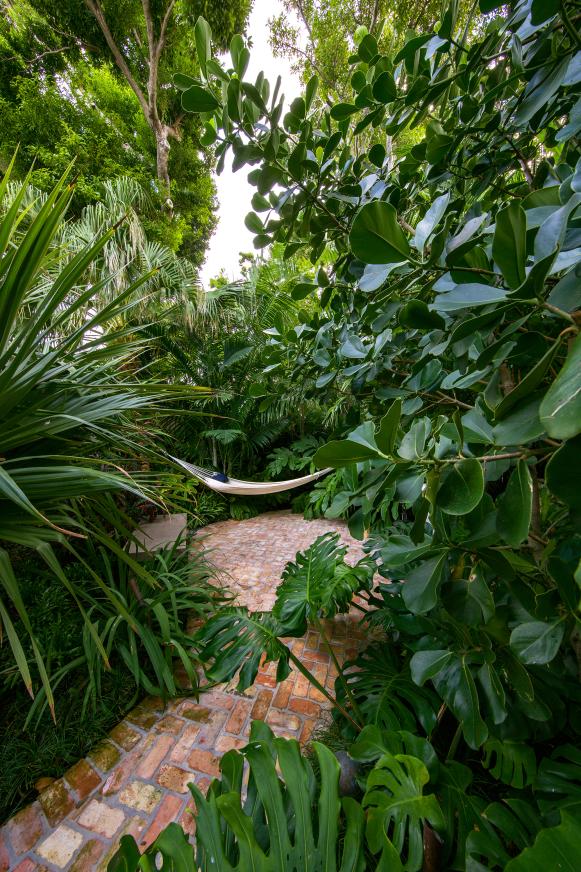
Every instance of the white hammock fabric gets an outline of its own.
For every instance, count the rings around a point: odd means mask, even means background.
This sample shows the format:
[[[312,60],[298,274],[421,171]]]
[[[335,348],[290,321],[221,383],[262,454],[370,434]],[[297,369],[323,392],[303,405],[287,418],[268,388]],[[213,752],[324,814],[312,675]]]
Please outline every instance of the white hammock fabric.
[[[172,457],[174,461],[182,467],[191,475],[197,478],[213,490],[222,493],[249,496],[267,495],[287,491],[312,482],[331,472],[333,468],[327,468],[317,472],[297,479],[275,482],[253,482],[230,478],[225,482],[213,478],[214,473],[209,470],[196,466],[178,458]]]

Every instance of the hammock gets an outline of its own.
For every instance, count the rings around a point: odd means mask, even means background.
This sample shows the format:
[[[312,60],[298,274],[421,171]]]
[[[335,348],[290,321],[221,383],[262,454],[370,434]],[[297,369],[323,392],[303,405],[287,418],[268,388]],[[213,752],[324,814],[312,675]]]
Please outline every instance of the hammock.
[[[221,493],[249,496],[265,495],[287,491],[314,481],[330,472],[333,468],[327,468],[315,473],[297,479],[275,482],[256,482],[240,480],[230,478],[226,481],[221,481],[212,477],[216,474],[211,471],[186,462],[178,458],[172,457],[171,459],[182,467],[191,475],[197,478],[210,488]]]

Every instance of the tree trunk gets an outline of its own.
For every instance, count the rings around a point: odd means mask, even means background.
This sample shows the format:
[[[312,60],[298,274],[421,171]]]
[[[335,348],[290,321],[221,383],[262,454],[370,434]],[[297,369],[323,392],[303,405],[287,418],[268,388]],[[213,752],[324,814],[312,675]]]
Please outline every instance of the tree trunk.
[[[154,127],[154,133],[156,141],[156,154],[157,176],[160,185],[164,209],[171,215],[173,211],[173,205],[170,194],[169,158],[170,147],[167,128],[164,124],[159,124]]]

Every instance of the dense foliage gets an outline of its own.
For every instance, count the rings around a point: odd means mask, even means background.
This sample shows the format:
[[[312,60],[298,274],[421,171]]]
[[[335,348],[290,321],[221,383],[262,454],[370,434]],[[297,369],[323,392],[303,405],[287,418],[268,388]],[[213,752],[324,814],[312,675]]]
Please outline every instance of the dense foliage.
[[[214,188],[211,178],[211,161],[199,151],[199,122],[181,111],[178,97],[168,85],[175,70],[196,71],[193,24],[199,14],[208,15],[220,43],[226,45],[234,33],[243,28],[250,7],[245,2],[210,4],[203,2],[100,2],[96,0],[12,0],[3,4],[0,20],[0,105],[4,119],[0,158],[4,167],[20,145],[16,168],[22,177],[35,159],[33,182],[48,191],[74,159],[78,176],[73,205],[76,212],[102,195],[102,183],[126,174],[139,182],[146,196],[140,207],[150,236],[189,257],[196,267],[201,265],[215,222]]]
[[[288,255],[304,251],[315,265],[332,255],[332,265],[318,270],[316,282],[297,282],[292,295],[313,301],[314,311],[297,329],[272,335],[268,370],[283,369],[329,405],[348,394],[342,430],[316,452],[316,463],[342,469],[329,511],[348,516],[353,533],[370,532],[369,548],[385,581],[368,594],[368,620],[385,635],[337,680],[337,702],[347,716],[338,716],[353,758],[360,761],[368,840],[376,853],[387,839],[397,854],[385,869],[550,869],[558,848],[562,868],[575,870],[580,817],[578,608],[581,565],[579,449],[581,435],[580,238],[580,42],[577,5],[521,0],[504,16],[496,0],[480,0],[482,13],[489,13],[477,38],[467,41],[452,2],[433,31],[411,37],[394,56],[381,53],[373,35],[365,35],[350,59],[352,97],[328,108],[318,103],[316,77],[284,115],[279,83],[243,80],[249,52],[240,38],[231,43],[231,67],[210,57],[208,25],[197,22],[200,80],[179,76],[183,107],[200,114],[221,161],[230,148],[236,165],[251,164],[250,180],[257,188],[248,220],[258,249],[282,242]],[[222,678],[239,668],[242,685],[251,680],[258,643],[284,676],[288,660],[279,639],[303,628],[284,611],[297,589],[286,585],[272,614],[218,616],[203,629],[207,655]],[[366,146],[369,127],[397,143],[411,129],[418,141],[405,152],[388,152],[382,140]],[[230,655],[216,642],[229,629]]]

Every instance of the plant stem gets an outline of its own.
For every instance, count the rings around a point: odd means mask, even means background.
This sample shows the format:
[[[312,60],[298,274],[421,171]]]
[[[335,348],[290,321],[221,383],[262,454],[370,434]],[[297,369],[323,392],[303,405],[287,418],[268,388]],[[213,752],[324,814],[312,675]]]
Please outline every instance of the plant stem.
[[[361,722],[364,720],[350,689],[342,668],[339,662],[327,636],[324,631],[320,618],[316,615],[315,619],[315,623],[327,649],[340,677],[347,696],[351,704],[353,710]]]
[[[362,728],[341,705],[302,663],[289,648],[289,657],[291,661],[297,668],[332,704],[356,729],[359,733]]]

